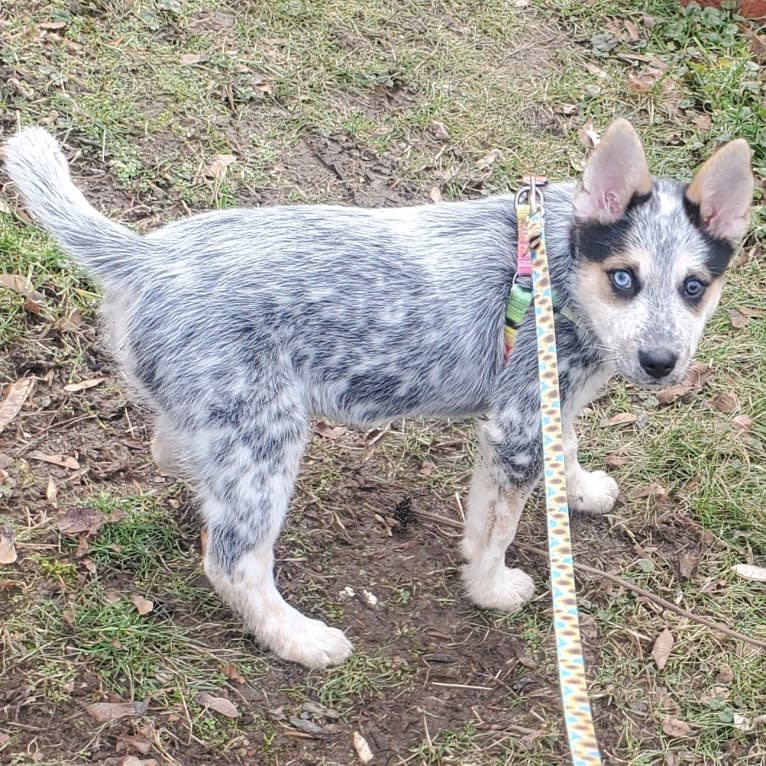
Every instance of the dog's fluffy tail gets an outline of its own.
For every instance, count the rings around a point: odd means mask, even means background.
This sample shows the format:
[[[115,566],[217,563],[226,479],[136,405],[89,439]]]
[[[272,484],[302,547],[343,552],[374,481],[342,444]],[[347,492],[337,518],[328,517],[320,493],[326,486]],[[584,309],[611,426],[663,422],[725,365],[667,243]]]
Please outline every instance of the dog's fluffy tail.
[[[47,229],[67,252],[106,283],[124,284],[131,281],[145,246],[145,239],[127,228],[108,219],[93,207],[71,180],[68,164],[56,140],[42,127],[30,127],[20,131],[7,142],[4,150],[7,173],[20,192],[30,213]]]

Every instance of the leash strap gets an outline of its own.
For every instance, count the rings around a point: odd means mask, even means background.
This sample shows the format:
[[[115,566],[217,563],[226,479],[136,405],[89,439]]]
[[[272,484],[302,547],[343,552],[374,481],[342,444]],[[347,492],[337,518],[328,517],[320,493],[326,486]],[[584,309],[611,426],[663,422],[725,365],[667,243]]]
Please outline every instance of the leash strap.
[[[531,254],[541,407],[545,489],[553,607],[561,696],[573,766],[600,766],[601,760],[594,729],[585,676],[578,617],[567,499],[563,442],[552,290],[546,253],[542,196],[531,183],[531,209],[528,223],[529,247]]]

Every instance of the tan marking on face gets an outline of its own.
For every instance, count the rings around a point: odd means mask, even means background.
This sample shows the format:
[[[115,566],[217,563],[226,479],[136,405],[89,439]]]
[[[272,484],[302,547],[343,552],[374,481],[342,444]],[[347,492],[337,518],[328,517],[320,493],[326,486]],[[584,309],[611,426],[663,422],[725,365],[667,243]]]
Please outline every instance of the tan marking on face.
[[[723,279],[719,276],[710,283],[701,300],[696,306],[690,308],[697,314],[705,318],[705,322],[711,317],[719,302],[723,286]]]

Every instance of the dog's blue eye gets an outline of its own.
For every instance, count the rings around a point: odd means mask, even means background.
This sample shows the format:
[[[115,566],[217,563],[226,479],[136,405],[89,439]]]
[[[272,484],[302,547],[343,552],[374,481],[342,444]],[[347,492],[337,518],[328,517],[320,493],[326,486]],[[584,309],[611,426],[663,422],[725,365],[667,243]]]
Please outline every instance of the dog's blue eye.
[[[612,284],[617,291],[623,293],[633,293],[635,282],[633,274],[629,271],[622,269],[611,271],[610,274],[610,279]]]
[[[698,279],[694,278],[689,278],[684,282],[683,289],[685,295],[690,298],[699,298],[703,293],[706,287],[704,283]]]

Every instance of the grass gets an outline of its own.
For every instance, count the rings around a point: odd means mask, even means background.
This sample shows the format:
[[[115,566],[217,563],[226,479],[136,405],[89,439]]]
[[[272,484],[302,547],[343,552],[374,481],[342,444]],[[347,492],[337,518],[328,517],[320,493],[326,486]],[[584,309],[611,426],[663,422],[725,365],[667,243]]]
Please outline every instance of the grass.
[[[473,610],[460,595],[452,531],[411,517],[405,532],[387,522],[406,506],[457,519],[475,437],[469,425],[396,424],[377,441],[359,434],[315,438],[294,514],[283,537],[278,577],[294,603],[349,630],[359,649],[348,664],[325,672],[305,672],[260,653],[204,581],[183,488],[158,478],[148,460],[146,413],[117,401],[119,385],[66,397],[62,385],[100,372],[93,348],[96,288],[68,265],[51,241],[16,215],[11,194],[0,199],[0,272],[23,276],[40,295],[32,300],[0,288],[0,375],[8,382],[31,370],[38,386],[13,426],[5,430],[12,462],[0,484],[21,557],[0,573],[0,658],[2,711],[18,704],[19,718],[0,722],[0,758],[17,763],[114,758],[117,734],[135,733],[140,722],[113,722],[95,732],[81,706],[109,698],[148,699],[156,740],[151,757],[193,764],[212,760],[276,763],[310,758],[328,764],[353,762],[352,731],[362,731],[381,760],[402,764],[565,764],[545,563],[511,551],[535,575],[539,597],[519,615]],[[730,10],[680,8],[672,0],[510,3],[283,0],[243,7],[190,0],[140,0],[132,4],[10,1],[0,11],[1,130],[41,121],[80,150],[75,173],[104,211],[142,229],[192,210],[241,204],[320,201],[405,203],[430,197],[461,198],[513,188],[520,173],[534,167],[555,178],[577,174],[585,156],[577,131],[589,120],[602,129],[616,113],[632,118],[645,142],[650,165],[657,173],[687,176],[718,144],[736,135],[750,140],[757,175],[766,175],[764,82],[758,59]],[[718,311],[697,354],[715,370],[701,394],[666,406],[618,382],[581,422],[584,462],[598,468],[616,456],[626,460],[612,471],[625,492],[625,504],[607,519],[576,522],[577,555],[684,606],[764,640],[764,588],[732,573],[733,564],[765,562],[766,382],[760,351],[766,346],[766,320],[758,315],[738,329],[728,317],[731,309],[764,307],[766,217],[758,207],[742,261],[732,270]],[[741,722],[764,712],[765,656],[590,577],[582,577],[580,608],[590,619],[585,651],[604,756],[612,764],[763,764],[766,757],[764,730],[745,731]],[[81,503],[125,514],[87,539],[87,552],[57,533],[56,513]],[[78,454],[88,473],[78,476],[30,461],[23,445],[30,441],[50,453]],[[236,701],[243,717],[229,721],[194,702],[199,690]],[[667,627],[676,641],[664,670],[651,659],[653,641]],[[538,543],[544,528],[538,511],[523,520],[520,540]],[[338,595],[346,585],[378,594],[375,610]],[[632,494],[655,481],[667,491],[669,504]],[[688,723],[694,735],[674,738],[662,729],[667,717]],[[290,718],[315,722],[319,739],[300,739]],[[735,409],[721,413],[710,401],[719,393],[737,394]],[[621,428],[605,425],[616,412],[635,412],[638,422]],[[137,593],[155,602],[152,612],[140,616],[130,598]],[[307,702],[337,709],[339,721],[308,712]],[[218,155],[235,156],[222,175],[212,172]],[[49,477],[58,486],[58,499],[45,499]],[[692,574],[681,573],[681,554],[694,560]]]

